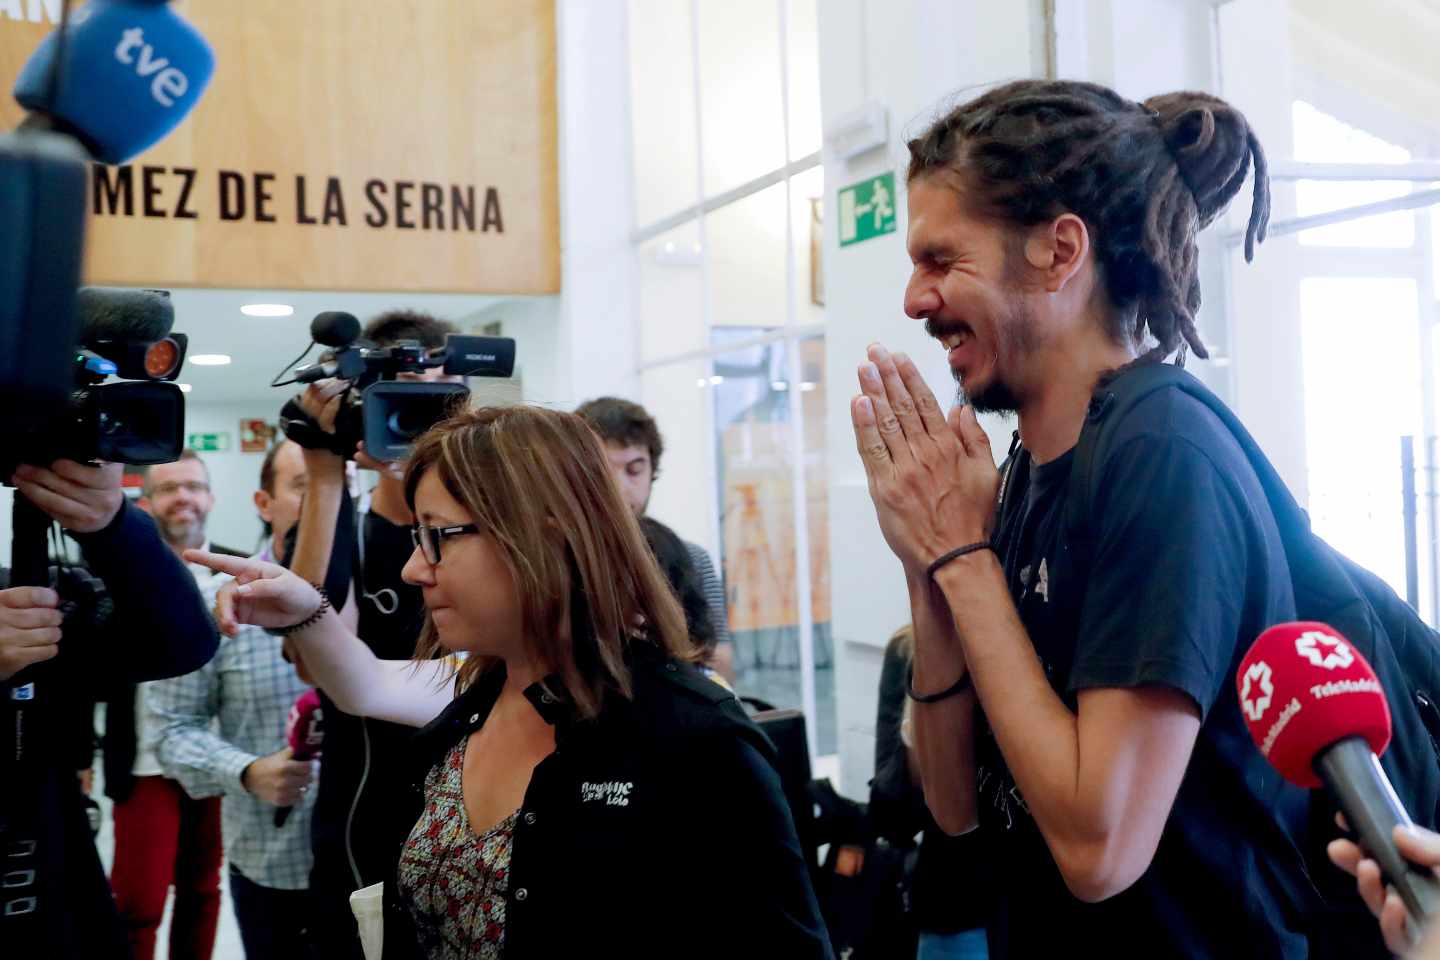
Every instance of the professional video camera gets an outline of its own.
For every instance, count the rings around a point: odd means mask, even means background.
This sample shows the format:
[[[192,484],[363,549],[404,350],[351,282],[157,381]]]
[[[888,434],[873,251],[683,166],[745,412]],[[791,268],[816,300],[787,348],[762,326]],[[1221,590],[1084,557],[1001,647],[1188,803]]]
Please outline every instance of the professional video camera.
[[[363,439],[368,454],[378,460],[405,460],[416,438],[468,400],[469,390],[463,383],[397,379],[407,374],[418,375],[436,368],[451,376],[511,377],[515,358],[515,340],[507,338],[450,334],[443,347],[429,351],[417,341],[401,341],[383,348],[360,338],[360,322],[350,313],[334,311],[318,314],[311,323],[312,344],[331,347],[318,362],[294,369],[292,378],[271,386],[310,383],[329,378],[339,378],[350,382],[337,416],[333,435],[320,429],[293,398],[282,409],[280,423],[287,437],[304,447],[329,450],[350,459]]]
[[[60,457],[82,462],[99,460],[144,465],[175,461],[183,446],[184,396],[174,382],[184,361],[189,339],[183,333],[171,333],[174,312],[168,291],[80,288],[76,297],[79,337],[69,356],[71,392],[59,402],[21,413],[16,440],[0,456],[0,475],[8,476],[20,461],[46,466]],[[119,382],[104,382],[111,377],[124,378]]]

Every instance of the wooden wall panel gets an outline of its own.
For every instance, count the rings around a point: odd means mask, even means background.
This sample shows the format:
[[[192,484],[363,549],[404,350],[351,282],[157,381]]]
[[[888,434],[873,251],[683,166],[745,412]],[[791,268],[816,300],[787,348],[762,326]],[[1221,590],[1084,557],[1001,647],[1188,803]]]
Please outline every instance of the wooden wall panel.
[[[99,189],[90,229],[86,279],[91,283],[166,286],[549,294],[560,289],[554,1],[550,0],[189,0],[174,7],[201,30],[217,52],[217,72],[199,107],[171,136],[124,168],[99,171],[118,199]],[[50,26],[0,18],[0,76],[7,86]],[[14,125],[20,112],[8,95],[0,103],[0,124]],[[256,185],[271,198],[257,210]],[[222,189],[228,189],[229,209],[222,209]],[[235,202],[244,183],[244,211]],[[146,210],[146,182],[153,201]]]

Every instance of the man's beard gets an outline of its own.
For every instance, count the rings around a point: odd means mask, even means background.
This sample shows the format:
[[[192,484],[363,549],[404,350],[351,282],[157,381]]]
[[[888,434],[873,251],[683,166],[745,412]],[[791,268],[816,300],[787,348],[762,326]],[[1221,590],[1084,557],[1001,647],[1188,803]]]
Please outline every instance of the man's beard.
[[[1023,404],[1021,394],[1006,378],[1002,365],[1013,368],[1015,362],[1030,355],[1038,348],[1039,339],[1033,318],[1020,297],[1015,296],[1009,299],[1002,322],[996,325],[998,345],[991,362],[992,378],[990,382],[973,391],[967,389],[959,371],[951,369],[957,384],[956,401],[958,405],[971,405],[978,414],[1006,414],[1017,413]],[[933,335],[941,325],[926,323]]]
[[[193,549],[202,546],[205,540],[205,524],[203,520],[184,520],[171,523],[157,516],[157,524],[164,539],[173,547],[180,549]]]

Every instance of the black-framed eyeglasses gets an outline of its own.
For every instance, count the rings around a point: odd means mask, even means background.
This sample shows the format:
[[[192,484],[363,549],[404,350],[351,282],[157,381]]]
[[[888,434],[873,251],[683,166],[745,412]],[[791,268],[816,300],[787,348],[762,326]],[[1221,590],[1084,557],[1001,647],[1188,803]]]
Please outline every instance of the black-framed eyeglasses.
[[[441,544],[443,540],[453,537],[471,534],[480,533],[480,528],[474,523],[441,527],[430,526],[423,523],[416,523],[411,526],[412,543],[418,547],[429,564],[438,565],[441,560]]]

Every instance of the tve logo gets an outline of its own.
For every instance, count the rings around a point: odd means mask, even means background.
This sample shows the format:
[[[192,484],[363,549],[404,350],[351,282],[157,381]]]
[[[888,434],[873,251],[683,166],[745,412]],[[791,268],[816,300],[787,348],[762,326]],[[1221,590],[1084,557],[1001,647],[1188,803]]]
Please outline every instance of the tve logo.
[[[183,72],[171,65],[169,59],[155,56],[154,48],[145,42],[143,28],[136,27],[122,31],[122,39],[114,51],[115,59],[123,64],[134,66],[136,74],[143,79],[152,77],[151,94],[156,101],[166,108],[174,106],[176,98],[185,96],[189,88],[189,80]]]
[[[62,0],[0,0],[0,20],[27,21],[31,23],[47,22],[58,25],[61,18]]]

